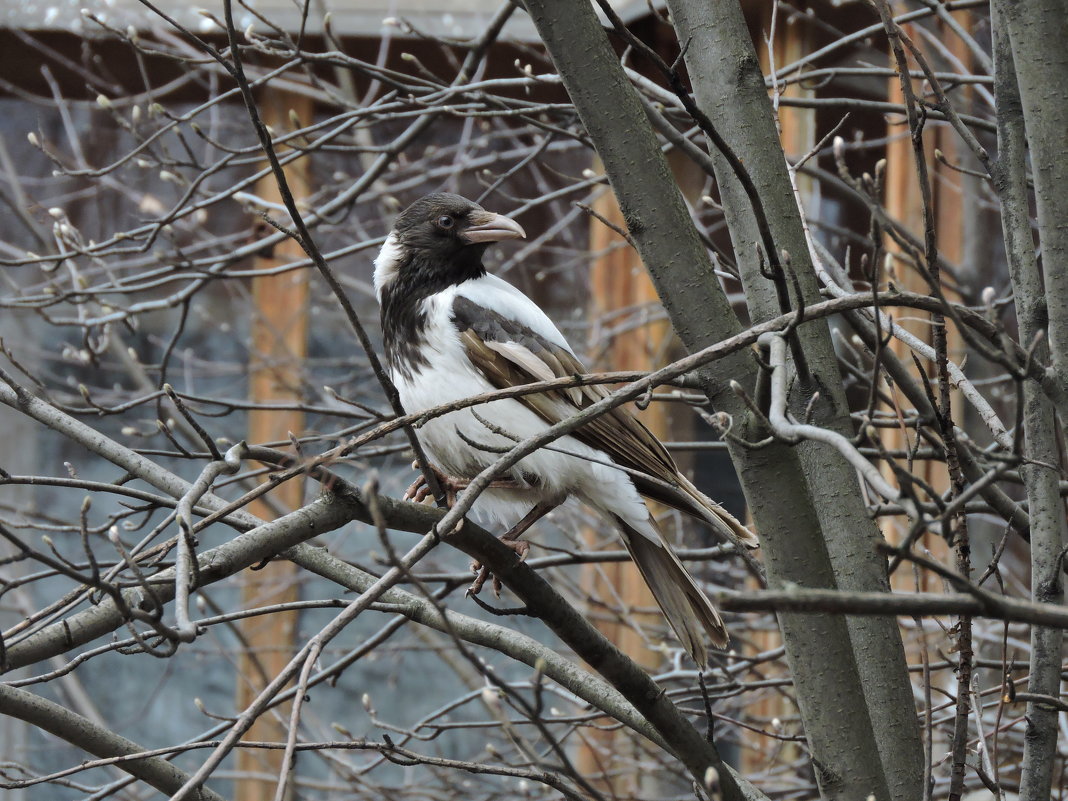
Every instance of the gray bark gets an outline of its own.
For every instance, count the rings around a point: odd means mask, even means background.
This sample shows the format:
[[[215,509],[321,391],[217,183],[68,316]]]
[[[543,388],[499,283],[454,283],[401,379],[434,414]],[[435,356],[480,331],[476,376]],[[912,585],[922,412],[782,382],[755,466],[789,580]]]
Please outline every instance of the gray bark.
[[[996,7],[1010,39],[1032,168],[1049,318],[1048,334],[1056,381],[1063,388],[1068,386],[1068,235],[1068,158],[1068,74],[1068,9],[1062,0],[1036,0],[1026,3],[1009,0],[998,0]]]
[[[998,160],[992,173],[1002,206],[1002,223],[1021,341],[1030,344],[1044,329],[1047,302],[1030,227],[1026,173],[1026,146],[1024,117],[1009,31],[1002,24],[1006,16],[1003,2],[994,4],[995,89],[998,111]],[[1033,381],[1023,383],[1024,464],[1020,468],[1028,498],[1031,523],[1031,580],[1033,601],[1040,603],[1063,604],[1064,594],[1060,573],[1060,554],[1068,537],[1064,506],[1059,493],[1059,453],[1054,405]],[[1024,744],[1020,798],[1025,801],[1050,798],[1058,734],[1058,712],[1047,705],[1032,702],[1027,704],[1027,728]],[[1036,626],[1031,628],[1031,651],[1028,693],[1060,697],[1063,630]],[[1046,250],[1047,282],[1052,288],[1060,283],[1049,274],[1064,271],[1063,256]],[[1032,156],[1036,169],[1036,186],[1042,206],[1042,190],[1038,185],[1041,162],[1043,147],[1033,148]],[[1036,348],[1035,358],[1044,364],[1050,355],[1046,341]],[[1049,300],[1059,305],[1068,301],[1063,297]],[[1052,340],[1054,323],[1050,318],[1050,336]],[[1064,161],[1063,148],[1057,160]],[[1061,130],[1062,140],[1068,132]]]
[[[591,9],[559,0],[531,0],[527,6],[599,153],[634,240],[683,343],[692,351],[736,333],[739,325],[712,271],[712,266],[646,120],[640,100],[630,86]],[[828,797],[908,797],[907,787],[918,786],[921,761],[918,730],[900,640],[893,621],[846,622],[835,618],[804,618],[783,614],[780,623],[822,791]],[[885,567],[873,549],[877,532],[863,510],[854,474],[819,492],[827,521],[821,521],[803,474],[817,463],[824,478],[826,457],[817,450],[773,445],[758,452],[732,446],[732,455],[748,498],[761,500],[751,506],[762,539],[769,584],[832,588],[844,581],[850,589],[886,589]],[[760,436],[739,399],[727,389],[731,379],[752,387],[755,377],[754,365],[746,357],[722,360],[703,373],[708,394],[716,407],[732,415],[735,433],[752,438]],[[833,525],[838,538],[841,575],[836,577],[820,525]],[[850,629],[879,633],[851,640]],[[813,337],[817,344],[827,340],[825,328]],[[866,664],[860,669],[855,647]],[[834,454],[835,465],[845,464]]]

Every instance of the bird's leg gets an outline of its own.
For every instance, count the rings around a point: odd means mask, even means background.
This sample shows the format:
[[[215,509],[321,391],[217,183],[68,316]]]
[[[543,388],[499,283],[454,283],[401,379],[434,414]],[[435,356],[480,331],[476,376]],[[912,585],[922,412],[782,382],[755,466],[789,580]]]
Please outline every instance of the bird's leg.
[[[559,505],[558,503],[543,502],[537,504],[517,523],[507,532],[499,538],[501,543],[515,550],[520,559],[524,559],[530,547],[528,542],[519,539],[531,526]],[[488,569],[476,560],[471,563],[472,572],[476,573],[476,577],[468,591],[472,594],[478,594],[491,574]],[[495,595],[500,597],[501,583],[497,576],[492,576],[492,584]]]

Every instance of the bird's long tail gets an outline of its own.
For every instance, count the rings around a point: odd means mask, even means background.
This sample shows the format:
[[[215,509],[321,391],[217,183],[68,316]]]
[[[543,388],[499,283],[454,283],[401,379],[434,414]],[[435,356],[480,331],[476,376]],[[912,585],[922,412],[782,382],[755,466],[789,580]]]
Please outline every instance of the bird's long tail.
[[[707,666],[706,635],[717,648],[725,648],[729,641],[726,627],[720,615],[706,595],[698,586],[669,545],[664,540],[654,541],[618,517],[613,516],[623,533],[624,543],[667,620],[683,645],[697,664],[703,668]]]
[[[684,476],[680,474],[678,480],[681,488],[694,502],[693,511],[723,533],[730,539],[736,538],[739,543],[749,548],[759,548],[759,541],[756,536],[738,520],[725,509],[710,499],[703,493]]]
[[[639,475],[632,476],[635,485],[643,496],[703,520],[724,540],[733,544],[741,550],[759,548],[759,541],[753,533],[725,509],[710,499],[683,475],[678,474],[675,479],[677,486],[670,486],[662,482],[645,480]]]

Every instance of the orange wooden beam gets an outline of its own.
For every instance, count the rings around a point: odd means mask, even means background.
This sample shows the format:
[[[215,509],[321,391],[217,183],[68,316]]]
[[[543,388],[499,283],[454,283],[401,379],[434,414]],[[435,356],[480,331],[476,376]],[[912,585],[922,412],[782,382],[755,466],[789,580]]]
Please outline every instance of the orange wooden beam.
[[[254,316],[251,328],[249,399],[257,403],[300,402],[306,352],[308,319],[308,272],[301,270],[253,277],[252,286]],[[239,658],[237,708],[245,709],[262,689],[288,663],[294,651],[298,616],[294,611],[261,616],[242,621],[240,628],[245,647]],[[242,604],[245,609],[295,601],[299,598],[298,574],[294,563],[276,559],[257,571],[245,571],[241,577]],[[284,754],[279,750],[238,750],[234,801],[272,801]],[[298,435],[305,425],[302,411],[253,409],[248,416],[248,440],[253,443],[286,442],[291,432]],[[267,124],[278,131],[288,126],[291,109],[304,124],[312,120],[313,105],[309,98],[275,90],[263,96],[262,113]],[[299,479],[283,483],[270,493],[270,501],[255,500],[249,510],[267,520],[277,518],[279,509],[291,511],[303,503],[303,484]],[[247,734],[249,740],[286,741],[285,710],[279,709],[260,718]],[[255,269],[267,271],[303,258],[304,253],[294,240],[287,239],[256,259]],[[299,159],[286,167],[287,182],[297,201],[309,195],[307,162]],[[282,202],[274,176],[268,175],[257,184],[257,194],[268,201]]]

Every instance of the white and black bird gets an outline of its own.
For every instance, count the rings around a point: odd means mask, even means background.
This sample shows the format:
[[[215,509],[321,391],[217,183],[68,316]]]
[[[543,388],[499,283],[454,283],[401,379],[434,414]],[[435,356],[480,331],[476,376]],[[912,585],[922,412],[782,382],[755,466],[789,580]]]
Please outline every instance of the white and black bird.
[[[509,218],[486,210],[456,194],[436,193],[421,198],[400,214],[375,261],[374,284],[380,306],[387,365],[406,411],[412,413],[493,390],[583,373],[583,367],[558,329],[535,303],[507,282],[487,273],[481,258],[489,243],[526,237],[521,225]],[[664,446],[626,409],[619,407],[522,459],[509,474],[481,494],[472,510],[480,520],[512,527],[506,537],[517,537],[538,518],[573,496],[619,527],[627,548],[680,641],[699,664],[707,664],[705,634],[716,647],[726,647],[729,637],[720,615],[664,539],[643,498],[654,500],[705,521],[724,538],[751,548],[758,544],[754,535],[683,476]],[[583,386],[495,401],[429,419],[416,433],[436,471],[458,487],[498,459],[500,452],[591,405],[608,394],[602,386]]]

